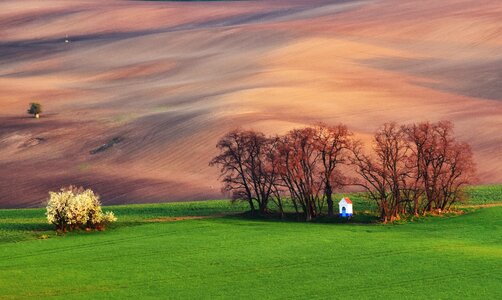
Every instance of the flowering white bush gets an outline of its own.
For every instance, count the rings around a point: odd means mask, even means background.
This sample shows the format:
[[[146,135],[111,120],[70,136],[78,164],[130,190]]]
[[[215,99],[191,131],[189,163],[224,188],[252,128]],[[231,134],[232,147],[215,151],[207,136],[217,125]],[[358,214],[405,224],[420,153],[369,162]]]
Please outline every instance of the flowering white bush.
[[[50,196],[46,209],[46,213],[48,222],[55,225],[57,229],[62,231],[71,230],[78,228],[91,228],[102,229],[105,225],[116,221],[117,219],[112,212],[103,213],[99,199],[99,196],[89,189],[77,188],[71,186],[67,188],[63,188],[58,192],[49,192]]]

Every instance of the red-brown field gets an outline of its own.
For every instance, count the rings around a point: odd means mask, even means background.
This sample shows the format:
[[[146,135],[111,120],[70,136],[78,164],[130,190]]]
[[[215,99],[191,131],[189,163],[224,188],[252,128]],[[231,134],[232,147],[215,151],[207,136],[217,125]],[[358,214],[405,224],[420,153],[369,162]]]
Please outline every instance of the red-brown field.
[[[299,1],[154,2],[144,1],[27,1],[8,0],[0,2],[0,207],[40,206],[50,190],[70,183],[91,187],[101,194],[104,204],[221,198],[217,169],[208,167],[208,161],[216,154],[215,143],[226,131],[238,126],[276,133],[319,121],[330,123],[344,122],[364,140],[382,123],[390,121],[405,122],[448,119],[455,123],[457,135],[473,146],[481,183],[501,183],[502,178],[502,4],[497,0],[462,0]],[[26,114],[28,102],[41,102],[44,109],[41,119],[35,120]]]

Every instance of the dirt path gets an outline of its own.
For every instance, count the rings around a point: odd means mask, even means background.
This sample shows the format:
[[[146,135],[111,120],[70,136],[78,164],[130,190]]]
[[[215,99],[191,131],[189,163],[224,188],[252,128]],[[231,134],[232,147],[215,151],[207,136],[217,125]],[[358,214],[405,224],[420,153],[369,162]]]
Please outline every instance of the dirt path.
[[[495,207],[502,206],[502,202],[497,203],[482,204],[474,205],[463,205],[459,207],[463,208],[478,208]]]
[[[147,219],[146,222],[171,222],[187,220],[204,219],[215,218],[219,218],[232,215],[235,215],[230,213],[228,214],[217,214],[202,216],[189,216],[169,217],[160,217],[151,219]]]

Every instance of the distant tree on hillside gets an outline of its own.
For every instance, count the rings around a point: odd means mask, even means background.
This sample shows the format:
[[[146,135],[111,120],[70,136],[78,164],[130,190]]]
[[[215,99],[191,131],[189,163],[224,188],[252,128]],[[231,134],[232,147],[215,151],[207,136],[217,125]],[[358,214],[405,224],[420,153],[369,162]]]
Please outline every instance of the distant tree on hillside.
[[[39,118],[40,114],[41,112],[42,114],[42,108],[41,104],[37,103],[30,103],[29,110],[28,108],[27,113],[33,115],[35,119],[36,118]]]

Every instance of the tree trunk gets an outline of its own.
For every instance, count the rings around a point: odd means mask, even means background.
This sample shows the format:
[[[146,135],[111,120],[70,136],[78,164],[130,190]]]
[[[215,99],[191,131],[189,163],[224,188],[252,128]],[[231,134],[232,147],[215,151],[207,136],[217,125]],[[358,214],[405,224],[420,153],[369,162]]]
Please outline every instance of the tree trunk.
[[[305,220],[307,221],[311,221],[312,219],[312,211],[310,203],[308,201],[310,200],[306,199],[306,202],[304,205]]]
[[[280,214],[281,219],[284,219],[284,212],[282,202],[280,198],[278,198],[277,201],[278,206]]]
[[[330,187],[327,187],[325,192],[328,208],[328,217],[332,217],[334,214],[334,209],[333,205],[332,192]]]
[[[295,211],[298,222],[300,219],[300,215],[298,206],[296,202],[296,200],[292,199],[290,200],[292,201]]]
[[[317,216],[315,208],[315,204],[313,200],[309,200],[309,203],[307,205],[308,209],[307,216],[307,221],[310,221]]]
[[[265,214],[267,210],[267,204],[263,202],[261,202],[259,206],[259,210],[260,214]]]
[[[251,209],[252,214],[256,213],[255,212],[255,209],[254,204],[252,199],[248,199],[249,204]]]
[[[413,212],[414,216],[418,216],[418,199],[415,195],[414,203]]]

